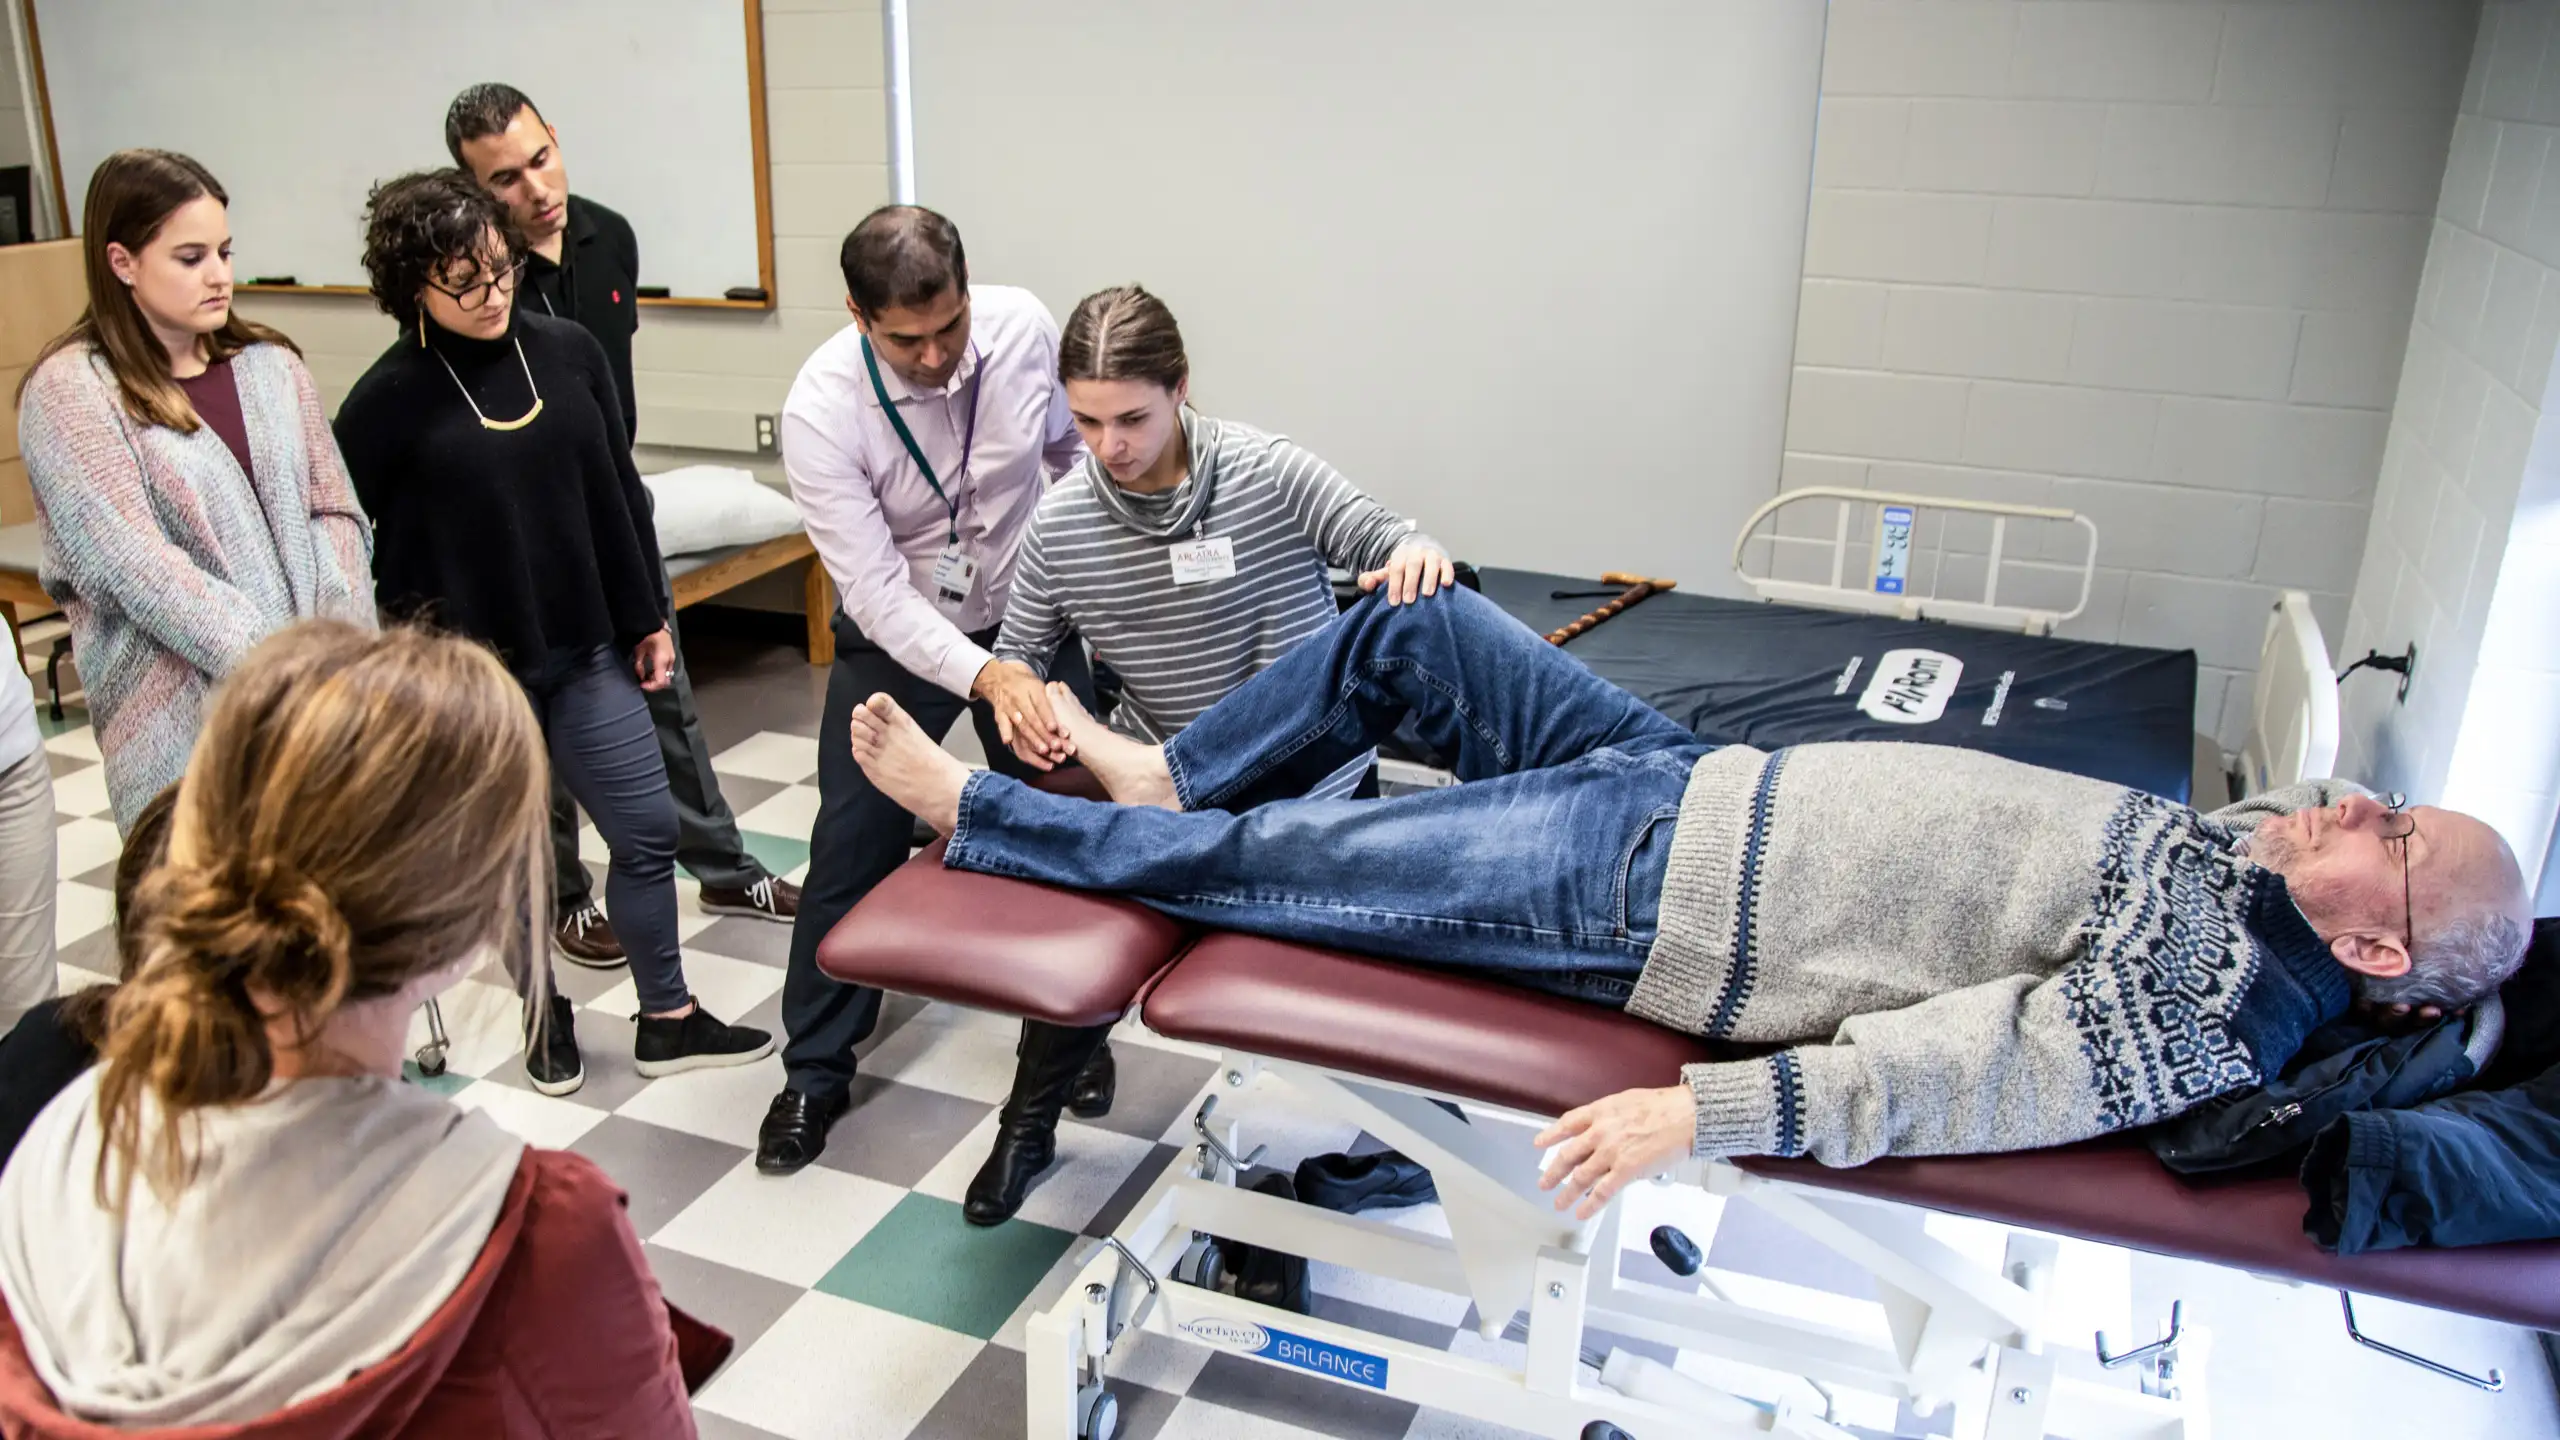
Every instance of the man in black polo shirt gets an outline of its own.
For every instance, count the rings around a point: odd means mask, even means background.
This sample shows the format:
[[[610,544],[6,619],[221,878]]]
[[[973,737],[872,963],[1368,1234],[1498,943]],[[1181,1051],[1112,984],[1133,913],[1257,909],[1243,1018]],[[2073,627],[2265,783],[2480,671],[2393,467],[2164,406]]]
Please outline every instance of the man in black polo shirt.
[[[621,214],[569,191],[557,133],[522,92],[506,84],[475,85],[454,99],[445,120],[445,141],[455,161],[505,204],[531,246],[519,304],[581,325],[599,340],[611,364],[628,435],[637,439],[632,347],[637,326],[638,256],[635,233]],[[699,882],[704,911],[790,923],[797,913],[799,888],[774,876],[748,853],[713,770],[679,643],[673,684],[647,695],[680,821],[678,860]],[[607,968],[625,962],[625,952],[593,898],[590,878],[578,858],[575,811],[565,790],[554,782],[553,819],[558,875],[556,947],[566,960]]]

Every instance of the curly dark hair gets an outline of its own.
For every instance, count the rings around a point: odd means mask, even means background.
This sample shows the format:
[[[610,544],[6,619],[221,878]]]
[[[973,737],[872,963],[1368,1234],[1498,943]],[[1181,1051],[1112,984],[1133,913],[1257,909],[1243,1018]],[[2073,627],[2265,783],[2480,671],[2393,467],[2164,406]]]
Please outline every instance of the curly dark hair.
[[[511,262],[522,257],[527,246],[504,206],[481,187],[469,172],[450,168],[410,173],[374,186],[366,206],[366,239],[363,261],[369,276],[369,288],[379,307],[405,328],[417,322],[419,291],[451,263],[477,259],[485,233],[497,230]]]

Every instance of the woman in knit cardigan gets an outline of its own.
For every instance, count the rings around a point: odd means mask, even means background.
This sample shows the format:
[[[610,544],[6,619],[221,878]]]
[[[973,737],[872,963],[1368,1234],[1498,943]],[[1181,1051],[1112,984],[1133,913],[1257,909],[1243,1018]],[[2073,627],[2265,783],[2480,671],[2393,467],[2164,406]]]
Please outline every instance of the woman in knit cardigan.
[[[119,830],[186,769],[208,693],[263,636],[300,618],[324,615],[371,627],[370,535],[311,377],[284,335],[234,315],[226,192],[196,161],[167,151],[127,150],[108,156],[92,176],[83,213],[89,305],[78,323],[47,346],[20,386],[20,436],[43,542],[41,580],[68,617]]]

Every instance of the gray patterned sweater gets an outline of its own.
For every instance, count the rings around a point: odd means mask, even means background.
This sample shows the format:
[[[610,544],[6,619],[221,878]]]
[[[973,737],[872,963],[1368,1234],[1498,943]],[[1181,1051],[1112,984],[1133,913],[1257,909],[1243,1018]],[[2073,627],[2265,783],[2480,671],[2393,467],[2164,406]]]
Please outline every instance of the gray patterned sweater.
[[[2334,781],[2206,816],[2149,794],[1946,746],[1859,743],[1804,745],[1770,754],[1737,745],[1707,754],[1693,770],[1674,835],[1655,942],[1628,1008],[1642,1018],[1713,1038],[1788,1045],[1762,1058],[1685,1068],[1698,1108],[1696,1154],[1810,1155],[1829,1165],[1855,1165],[1884,1154],[1981,1153],[2051,1146],[2159,1120],[2278,1071],[2312,1029],[2346,1009],[2350,983],[2288,897],[2282,879],[2239,855],[2238,836],[2268,815],[2331,799]]]

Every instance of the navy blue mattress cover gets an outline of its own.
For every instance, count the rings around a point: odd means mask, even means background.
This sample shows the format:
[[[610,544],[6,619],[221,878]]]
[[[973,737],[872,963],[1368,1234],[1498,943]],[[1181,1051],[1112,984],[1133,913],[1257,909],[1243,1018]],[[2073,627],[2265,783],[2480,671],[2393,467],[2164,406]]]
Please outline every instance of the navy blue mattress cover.
[[[1879,740],[1957,745],[2136,788],[2185,804],[2191,791],[2197,662],[2193,652],[2061,639],[1676,592],[1657,594],[1567,643],[1568,653],[1712,743],[1771,747],[1824,741]],[[1602,604],[1618,590],[1589,579],[1488,567],[1480,571],[1482,592],[1536,631],[1550,633]]]

